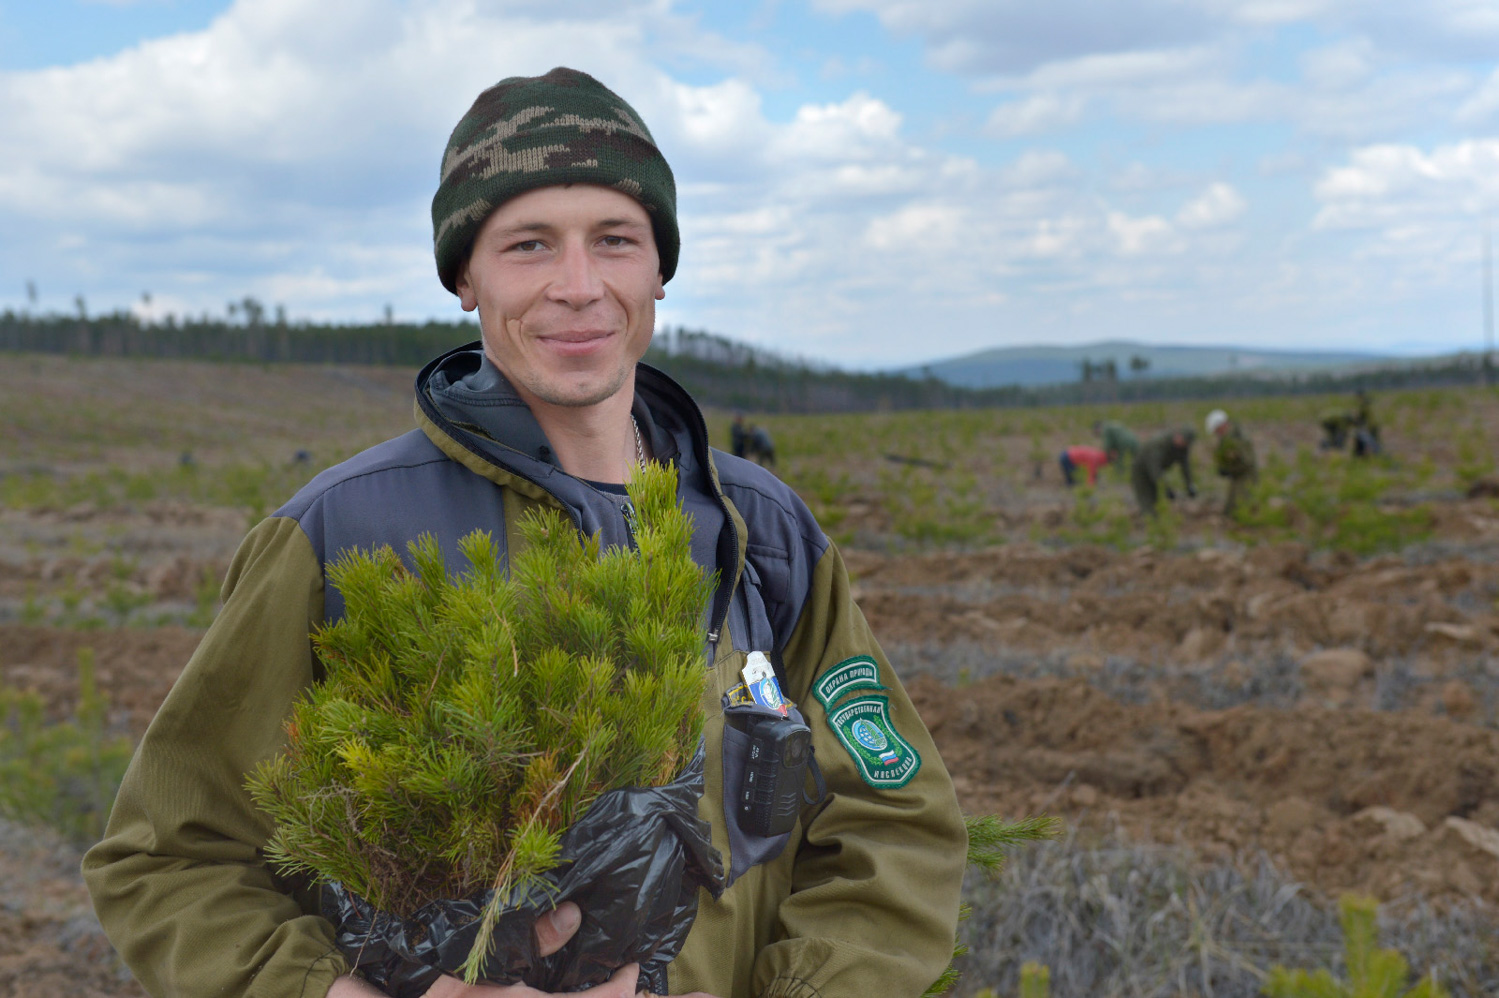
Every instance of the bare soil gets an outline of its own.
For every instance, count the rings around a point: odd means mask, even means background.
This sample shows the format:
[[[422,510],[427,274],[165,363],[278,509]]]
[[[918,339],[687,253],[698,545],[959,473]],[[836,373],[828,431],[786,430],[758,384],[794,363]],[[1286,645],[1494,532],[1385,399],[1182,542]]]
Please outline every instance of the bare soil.
[[[1209,860],[1261,849],[1299,880],[1331,894],[1355,888],[1385,897],[1478,898],[1499,904],[1499,735],[1493,717],[1499,682],[1488,667],[1499,631],[1494,605],[1499,566],[1470,549],[1465,557],[1433,550],[1364,561],[1309,553],[1299,546],[1209,549],[1180,555],[1018,545],[975,553],[907,556],[850,553],[860,604],[904,671],[918,709],[933,732],[967,809],[1014,816],[1045,811],[1084,827],[1120,827],[1140,841],[1185,842]],[[0,682],[38,691],[61,717],[76,699],[78,650],[92,647],[115,726],[138,737],[191,653],[201,632],[183,627],[82,631],[12,624],[0,626]],[[12,842],[0,851],[12,951],[0,956],[0,994],[47,994],[4,984],[8,966],[14,979],[87,964],[101,994],[128,994],[98,937],[83,930],[88,909],[71,866],[44,863]],[[1376,710],[1399,668],[1405,670],[1404,700]],[[964,665],[940,679],[943,654],[958,654]],[[1135,666],[1133,687],[1120,663]]]
[[[1397,554],[1363,559],[1287,544],[1246,547],[1228,542],[1216,509],[1204,500],[1179,506],[1189,542],[1176,553],[1017,542],[980,550],[903,553],[889,541],[889,510],[861,481],[879,479],[878,462],[839,497],[849,535],[876,541],[845,550],[858,600],[932,730],[966,808],[1011,817],[1045,811],[1083,830],[1120,828],[1140,842],[1188,845],[1207,861],[1263,852],[1314,892],[1367,891],[1385,897],[1499,903],[1499,511],[1493,498],[1450,490],[1433,503],[1433,539]],[[135,624],[185,621],[209,599],[247,525],[248,510],[154,501],[103,508],[0,508],[0,684],[38,691],[54,717],[65,717],[77,700],[79,652],[91,648],[113,728],[138,739],[202,635],[195,625],[114,627],[109,600],[141,603]],[[204,468],[239,459],[239,440],[254,440],[257,459],[283,463],[295,449],[311,448],[316,466],[409,426],[408,373],[93,363],[66,370],[100,406],[71,429],[56,422],[78,392],[59,359],[0,362],[0,387],[55,392],[0,412],[20,428],[0,474],[42,466],[61,475],[114,466],[169,469],[189,449]],[[77,870],[79,851],[40,832],[0,823],[0,996],[139,996],[95,924]],[[1012,537],[1035,537],[1064,524],[1070,499],[1058,482],[994,483],[994,515]],[[1266,429],[1266,448],[1292,447],[1314,427]],[[1031,444],[1018,429],[994,448],[1022,462]],[[1429,452],[1446,469],[1456,458],[1435,444]],[[52,627],[67,606],[77,607],[73,624]],[[175,399],[170,414],[147,411],[162,398]],[[23,418],[35,405],[49,406],[47,418]]]

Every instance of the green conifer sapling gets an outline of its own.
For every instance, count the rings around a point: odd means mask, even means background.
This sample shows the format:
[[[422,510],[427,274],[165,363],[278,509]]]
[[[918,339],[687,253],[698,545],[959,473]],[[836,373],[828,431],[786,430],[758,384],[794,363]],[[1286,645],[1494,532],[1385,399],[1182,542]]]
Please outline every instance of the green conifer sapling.
[[[457,542],[469,569],[452,577],[436,541],[428,534],[409,545],[410,569],[389,547],[345,552],[327,571],[346,603],[344,617],[317,628],[311,638],[326,675],[293,706],[284,753],[260,766],[247,783],[252,796],[276,823],[266,853],[280,869],[340,883],[379,910],[405,918],[430,901],[495,892],[464,974],[472,981],[480,973],[494,917],[514,891],[533,884],[556,863],[562,834],[603,792],[620,787],[661,785],[675,778],[697,750],[704,716],[703,616],[714,585],[690,555],[691,523],[677,501],[675,469],[655,464],[638,470],[629,487],[635,548],[601,551],[597,538],[586,539],[554,508],[533,509],[523,516],[507,575],[491,536],[477,530]]]

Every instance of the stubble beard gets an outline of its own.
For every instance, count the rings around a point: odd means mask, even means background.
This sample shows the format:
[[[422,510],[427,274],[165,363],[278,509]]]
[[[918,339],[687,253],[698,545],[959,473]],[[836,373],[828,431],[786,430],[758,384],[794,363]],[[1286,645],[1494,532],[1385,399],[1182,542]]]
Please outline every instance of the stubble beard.
[[[613,397],[623,389],[630,373],[628,367],[621,367],[610,375],[606,382],[593,388],[585,387],[570,391],[540,378],[533,379],[532,383],[520,382],[516,385],[541,403],[562,408],[579,409],[597,405]]]

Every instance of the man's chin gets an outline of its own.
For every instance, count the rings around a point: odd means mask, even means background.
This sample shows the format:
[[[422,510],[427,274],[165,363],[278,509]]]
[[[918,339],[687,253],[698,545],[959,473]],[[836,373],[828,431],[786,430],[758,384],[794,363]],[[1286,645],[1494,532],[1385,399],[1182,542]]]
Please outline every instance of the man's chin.
[[[569,384],[544,383],[525,386],[529,393],[539,402],[558,407],[575,409],[586,408],[600,404],[614,397],[625,387],[627,378],[623,375],[603,382],[591,381]]]

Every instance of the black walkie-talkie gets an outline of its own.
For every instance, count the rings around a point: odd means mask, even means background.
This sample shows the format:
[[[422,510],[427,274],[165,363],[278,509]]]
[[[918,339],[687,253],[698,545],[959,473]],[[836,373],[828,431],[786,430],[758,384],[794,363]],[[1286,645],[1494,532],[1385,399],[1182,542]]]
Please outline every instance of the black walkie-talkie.
[[[773,836],[789,832],[795,825],[803,800],[803,791],[810,752],[810,727],[790,718],[755,716],[749,718],[748,733],[750,740],[739,804],[741,828],[754,835]]]

